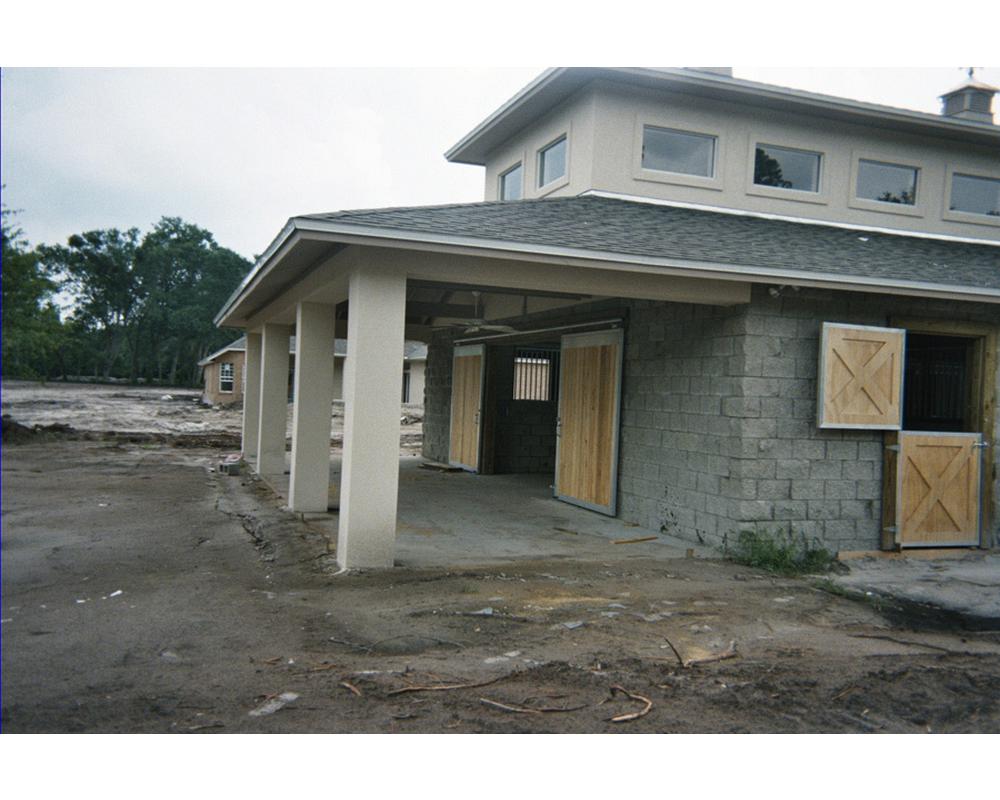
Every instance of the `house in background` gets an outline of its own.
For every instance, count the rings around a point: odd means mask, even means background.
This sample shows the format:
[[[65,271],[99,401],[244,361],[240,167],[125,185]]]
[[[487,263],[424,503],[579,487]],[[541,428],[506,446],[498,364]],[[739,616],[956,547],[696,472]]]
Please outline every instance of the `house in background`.
[[[247,330],[246,385],[261,387],[244,406],[244,453],[262,475],[284,471],[285,365],[289,336],[298,336],[289,505],[300,512],[326,510],[330,452],[322,432],[334,384],[330,341],[346,335],[345,433],[337,557],[343,567],[385,567],[393,564],[398,488],[398,369],[406,336],[428,340],[424,456],[464,467],[487,494],[493,473],[537,474],[537,493],[691,540],[719,546],[740,531],[792,531],[833,551],[994,545],[998,523],[998,336],[1000,332],[1000,129],[992,119],[993,88],[971,80],[944,96],[942,114],[915,112],[741,80],[728,69],[558,68],[543,73],[447,152],[448,160],[485,168],[485,203],[312,214],[290,219],[215,321]]]
[[[203,370],[204,387],[202,401],[210,405],[225,405],[242,403],[245,389],[244,372],[246,337],[242,336],[199,362]],[[423,406],[424,379],[427,351],[427,346],[421,342],[406,341],[404,353],[401,398],[402,404]],[[341,400],[343,396],[342,380],[347,349],[345,340],[336,340],[334,348],[334,400]],[[289,339],[289,397],[292,397],[295,336]]]

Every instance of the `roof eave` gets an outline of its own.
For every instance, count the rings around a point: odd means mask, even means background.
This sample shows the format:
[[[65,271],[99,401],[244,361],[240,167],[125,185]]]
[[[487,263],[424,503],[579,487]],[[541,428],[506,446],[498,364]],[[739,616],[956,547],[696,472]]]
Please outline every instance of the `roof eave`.
[[[839,275],[835,273],[808,273],[796,270],[637,255],[559,246],[527,244],[519,242],[454,235],[441,235],[402,229],[380,228],[352,223],[293,217],[275,240],[278,246],[269,248],[270,256],[262,259],[243,283],[244,290],[233,297],[216,317],[217,325],[229,315],[231,310],[252,288],[258,277],[262,278],[282,259],[274,257],[292,235],[320,234],[345,244],[374,245],[404,247],[411,245],[423,249],[438,248],[443,252],[474,252],[482,255],[532,257],[544,262],[563,264],[572,263],[587,266],[627,265],[634,269],[652,269],[679,276],[757,283],[779,282],[790,285],[896,294],[973,302],[1000,303],[1000,290],[951,284]]]
[[[990,123],[950,118],[930,113],[897,108],[708,73],[679,68],[623,68],[593,68],[581,75],[580,84],[602,75],[609,78],[635,76],[656,84],[690,90],[700,88],[737,96],[746,99],[763,99],[793,108],[797,106],[835,116],[871,120],[876,119],[888,127],[907,128],[930,135],[951,137],[1000,144],[1000,127]],[[509,123],[515,128],[524,126],[514,121],[519,110],[528,102],[557,83],[565,81],[580,68],[554,68],[546,71],[500,107],[445,153],[450,162],[483,165],[487,155],[496,145],[489,136],[500,124]]]

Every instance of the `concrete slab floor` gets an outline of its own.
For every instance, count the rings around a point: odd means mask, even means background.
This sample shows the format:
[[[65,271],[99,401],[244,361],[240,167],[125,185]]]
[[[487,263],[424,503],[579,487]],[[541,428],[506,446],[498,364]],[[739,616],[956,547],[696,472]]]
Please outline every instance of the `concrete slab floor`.
[[[405,455],[400,457],[400,481],[397,535],[396,566],[434,567],[500,563],[548,558],[621,558],[627,556],[670,559],[686,557],[690,550],[696,557],[716,557],[715,551],[556,500],[552,496],[552,476],[542,474],[480,475],[463,472],[444,472],[421,468],[422,457]],[[325,530],[333,547],[337,541],[337,513],[303,515],[308,522]],[[263,475],[269,486],[287,502],[289,475]],[[331,457],[331,498],[335,501],[340,479],[340,454]],[[614,540],[655,536],[655,541],[613,545]]]
[[[970,551],[962,557],[930,560],[917,557],[892,559],[874,558],[859,559],[848,562],[850,570],[848,574],[833,576],[832,581],[846,589],[888,597],[952,614],[973,626],[1000,630],[1000,553],[994,552]]]

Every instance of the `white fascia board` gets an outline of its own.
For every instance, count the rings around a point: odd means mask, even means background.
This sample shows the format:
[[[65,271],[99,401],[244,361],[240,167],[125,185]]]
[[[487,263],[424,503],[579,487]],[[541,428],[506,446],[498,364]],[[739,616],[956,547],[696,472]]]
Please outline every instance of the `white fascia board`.
[[[867,233],[875,233],[948,242],[1000,247],[1000,240],[985,239],[905,230],[820,220],[796,216],[721,207],[709,205],[653,198],[642,196],[591,189],[581,192],[578,196],[591,196],[659,206],[673,207],[722,214],[812,225],[820,227],[829,227]]]
[[[529,97],[539,91],[561,73],[566,71],[566,68],[549,68],[542,73],[491,114],[458,142],[445,152],[445,158],[449,161],[453,161],[460,151],[477,138],[485,131],[492,127],[512,110],[519,106]]]
[[[876,120],[891,125],[922,129],[929,135],[951,137],[972,134],[978,139],[985,137],[1000,143],[1000,126],[989,123],[951,118],[937,114],[866,102],[732,77],[699,72],[683,68],[644,68],[608,67],[593,69],[604,70],[609,78],[632,76],[661,83],[668,89],[671,84],[696,89],[700,87],[724,91],[744,102],[765,99],[785,104],[801,106],[813,111],[819,111],[871,121]],[[506,118],[517,113],[520,106],[568,72],[570,68],[551,68],[530,83],[478,125],[444,154],[449,161],[479,164],[478,160],[460,159],[460,153]]]
[[[614,68],[617,72],[656,77],[671,81],[694,85],[713,85],[725,88],[730,91],[752,97],[765,97],[795,102],[815,108],[848,113],[871,118],[875,117],[894,122],[914,123],[931,128],[942,134],[960,134],[966,132],[985,134],[1000,141],[1000,127],[987,123],[952,118],[933,113],[873,103],[733,77],[694,72],[681,68]]]
[[[268,262],[295,232],[295,224],[296,218],[290,218],[262,255],[257,260],[254,266],[231,294],[212,321],[218,327],[229,310],[244,293],[250,285],[262,271]]]
[[[245,352],[245,346],[241,347],[236,347],[229,345],[206,357],[198,362],[198,366],[206,366],[213,361],[213,360],[227,352]]]
[[[413,246],[423,250],[438,250],[490,256],[505,255],[513,257],[530,258],[549,263],[638,272],[758,283],[779,282],[783,284],[824,288],[862,290],[966,301],[1000,303],[1000,290],[921,281],[893,280],[819,272],[813,272],[647,256],[555,246],[540,245],[463,236],[434,234],[401,229],[378,228],[336,221],[293,218],[269,250],[273,254],[293,235],[321,234],[340,243],[403,248]],[[241,285],[247,287],[274,266],[263,256],[258,265]],[[216,317],[217,324],[239,297],[237,293]]]

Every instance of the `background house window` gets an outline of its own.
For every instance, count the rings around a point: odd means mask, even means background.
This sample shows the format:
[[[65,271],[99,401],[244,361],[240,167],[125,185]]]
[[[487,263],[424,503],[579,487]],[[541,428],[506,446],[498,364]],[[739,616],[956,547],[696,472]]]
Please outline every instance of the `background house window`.
[[[558,375],[559,350],[518,348],[515,352],[513,398],[515,400],[552,401],[556,395],[556,383]]]
[[[857,197],[863,199],[909,205],[915,205],[917,186],[917,169],[901,165],[861,159],[858,164],[857,181]]]
[[[411,402],[410,401],[411,367],[409,362],[404,362],[403,368],[402,387],[402,394],[401,399],[403,404]]]
[[[566,175],[566,157],[567,141],[565,135],[557,141],[547,146],[539,152],[538,186],[543,187]]]
[[[500,199],[506,201],[518,200],[522,198],[522,187],[523,173],[522,164],[518,163],[500,176]]]
[[[219,372],[219,392],[232,393],[234,386],[234,364],[231,362],[221,362]]]
[[[950,210],[991,216],[1000,217],[1000,180],[963,174],[955,173],[952,178]]]
[[[755,154],[754,183],[758,185],[812,192],[819,192],[820,153],[762,144],[757,144]]]
[[[714,177],[716,137],[649,126],[643,128],[642,168],[663,171],[709,177]]]

